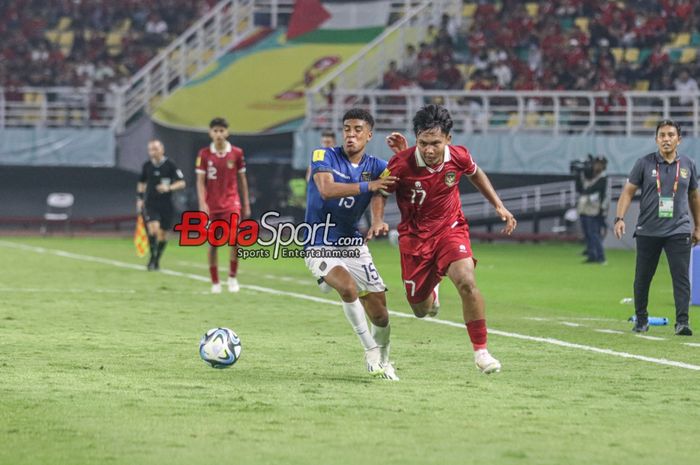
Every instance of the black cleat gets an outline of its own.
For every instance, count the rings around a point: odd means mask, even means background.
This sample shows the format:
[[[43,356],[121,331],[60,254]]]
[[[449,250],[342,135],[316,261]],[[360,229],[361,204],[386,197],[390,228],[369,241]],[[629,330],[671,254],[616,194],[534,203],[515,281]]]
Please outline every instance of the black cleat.
[[[690,327],[686,324],[676,324],[675,329],[675,335],[682,336],[692,336],[692,331]]]
[[[632,331],[637,333],[648,332],[649,328],[649,326],[648,322],[641,323],[637,321],[632,329]]]

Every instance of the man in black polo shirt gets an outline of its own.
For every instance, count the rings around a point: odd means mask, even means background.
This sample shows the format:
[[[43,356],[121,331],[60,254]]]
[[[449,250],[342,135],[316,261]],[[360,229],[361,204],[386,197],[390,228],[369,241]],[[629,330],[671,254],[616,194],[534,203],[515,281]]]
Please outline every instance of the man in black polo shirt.
[[[679,155],[677,151],[681,138],[680,126],[672,120],[663,120],[656,127],[656,137],[657,151],[638,159],[618,200],[614,229],[616,237],[620,239],[625,232],[624,216],[637,189],[641,187],[640,212],[634,236],[637,244],[637,253],[634,286],[634,298],[636,318],[633,332],[648,332],[648,297],[650,284],[655,273],[662,249],[666,253],[672,278],[676,315],[675,335],[692,336],[688,314],[690,299],[689,265],[691,249],[700,239],[700,194],[697,189],[697,173],[694,161],[684,155]],[[695,226],[691,225],[690,214]]]
[[[148,143],[149,162],[144,163],[141,176],[137,185],[137,211],[142,212],[147,226],[151,254],[147,269],[150,271],[159,269],[159,262],[167,242],[167,231],[172,228],[174,211],[171,192],[185,188],[185,181],[182,171],[178,169],[174,162],[165,157],[163,144],[158,140],[153,140]]]

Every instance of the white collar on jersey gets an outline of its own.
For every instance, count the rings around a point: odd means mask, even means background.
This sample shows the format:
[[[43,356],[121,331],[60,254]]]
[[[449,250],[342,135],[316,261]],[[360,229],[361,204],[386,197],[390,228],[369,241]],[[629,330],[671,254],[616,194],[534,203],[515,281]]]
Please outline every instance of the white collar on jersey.
[[[432,168],[427,165],[424,160],[417,146],[415,150],[415,155],[417,166],[422,168],[423,167],[427,168],[431,172],[437,172],[441,171],[445,163],[451,161],[451,154],[449,149],[449,145],[445,145],[444,152],[444,158],[443,163],[436,168]]]
[[[227,141],[226,142],[225,148],[223,152],[217,152],[215,145],[213,142],[210,145],[210,149],[211,153],[216,155],[218,156],[221,154],[225,155],[226,154],[230,152],[232,148],[231,144]]]

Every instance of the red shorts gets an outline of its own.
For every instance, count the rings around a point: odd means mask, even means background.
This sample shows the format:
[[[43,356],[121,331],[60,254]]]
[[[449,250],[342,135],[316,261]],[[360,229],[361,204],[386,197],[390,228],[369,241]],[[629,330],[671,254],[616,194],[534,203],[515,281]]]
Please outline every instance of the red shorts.
[[[434,288],[446,274],[449,266],[453,262],[473,256],[470,244],[468,226],[464,225],[450,230],[441,236],[435,238],[428,254],[414,255],[401,253],[401,262],[402,276],[408,301],[413,304],[425,301],[431,294]]]

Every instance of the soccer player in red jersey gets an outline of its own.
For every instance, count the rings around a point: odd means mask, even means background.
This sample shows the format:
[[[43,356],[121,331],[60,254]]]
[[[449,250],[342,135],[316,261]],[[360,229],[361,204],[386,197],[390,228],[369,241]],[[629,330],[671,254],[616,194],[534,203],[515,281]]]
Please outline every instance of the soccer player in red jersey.
[[[197,191],[200,210],[209,215],[210,221],[222,219],[230,222],[231,214],[236,213],[242,218],[247,218],[251,214],[244,156],[242,149],[231,144],[227,140],[229,134],[227,121],[223,118],[214,118],[210,123],[209,135],[212,141],[210,145],[200,150],[196,160]],[[221,287],[218,276],[217,248],[210,245],[208,253],[208,260],[212,284],[211,293],[221,293]],[[238,266],[237,247],[231,247],[230,268],[228,283],[228,291],[233,292],[239,292],[239,284],[236,277]]]
[[[503,232],[510,235],[516,227],[516,220],[504,206],[485,173],[480,170],[465,147],[450,145],[453,122],[448,111],[439,105],[428,105],[419,110],[412,121],[418,145],[408,148],[406,139],[400,133],[393,133],[386,141],[394,153],[383,176],[394,176],[399,179],[387,192],[395,192],[402,219],[398,227],[402,274],[408,300],[416,317],[435,316],[439,308],[438,285],[444,276],[448,276],[457,289],[462,301],[463,318],[475,352],[475,364],[485,374],[501,371],[501,364],[487,351],[487,332],[484,301],[475,281],[474,271],[476,263],[471,250],[468,224],[462,211],[458,185],[462,174],[466,176],[493,206],[497,213],[506,224]]]

